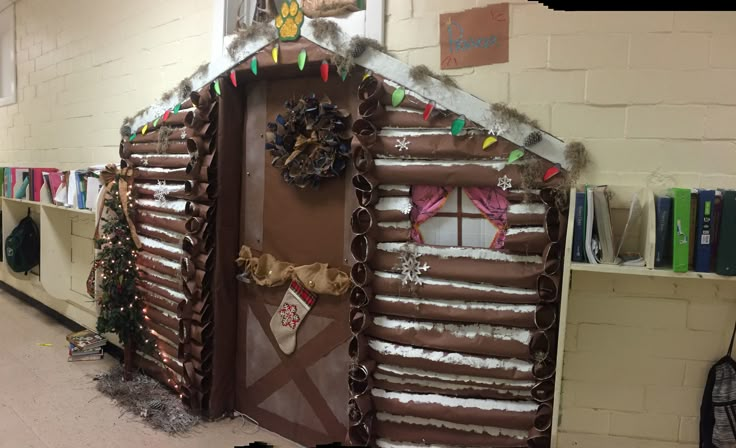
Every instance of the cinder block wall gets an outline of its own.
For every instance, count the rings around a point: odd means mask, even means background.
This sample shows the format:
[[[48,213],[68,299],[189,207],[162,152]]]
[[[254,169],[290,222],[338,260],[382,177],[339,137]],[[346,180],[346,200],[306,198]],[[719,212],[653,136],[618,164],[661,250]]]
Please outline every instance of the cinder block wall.
[[[736,13],[727,12],[555,12],[538,3],[522,1],[511,2],[510,63],[442,72],[455,76],[461,87],[489,102],[506,102],[540,121],[543,128],[566,140],[576,139],[585,142],[593,162],[583,181],[616,185],[667,185],[736,187]],[[708,367],[725,353],[736,315],[736,281],[671,280],[575,273],[572,281],[563,378],[560,447],[595,448],[688,448],[697,446],[699,405]],[[387,0],[387,49],[410,64],[424,64],[439,73],[439,14],[494,3],[484,0]]]
[[[119,128],[125,117],[148,105],[210,58],[212,18],[212,2],[199,0],[126,1],[62,0],[20,0],[16,2],[17,104],[0,108],[0,165],[76,168],[118,161]]]

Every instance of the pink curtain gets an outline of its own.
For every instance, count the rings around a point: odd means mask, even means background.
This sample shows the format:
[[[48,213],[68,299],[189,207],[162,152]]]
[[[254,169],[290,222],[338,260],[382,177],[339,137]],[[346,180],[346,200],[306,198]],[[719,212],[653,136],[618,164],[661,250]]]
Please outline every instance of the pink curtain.
[[[413,186],[411,189],[411,197],[413,206],[410,215],[412,224],[411,237],[416,243],[423,243],[423,239],[419,230],[419,226],[437,213],[442,207],[453,189],[452,187],[429,186]]]
[[[509,205],[505,191],[498,187],[472,187],[463,189],[468,197],[484,216],[497,228],[497,232],[490,246],[493,250],[503,248],[505,240],[505,236],[507,228],[507,212]]]

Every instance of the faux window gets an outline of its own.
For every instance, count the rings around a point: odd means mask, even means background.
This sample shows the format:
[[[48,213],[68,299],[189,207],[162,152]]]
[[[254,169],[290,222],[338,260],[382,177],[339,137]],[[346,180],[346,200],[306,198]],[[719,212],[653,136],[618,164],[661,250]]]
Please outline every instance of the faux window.
[[[11,5],[0,11],[0,106],[10,105],[16,103],[16,69],[15,46],[15,20],[14,7],[11,3]],[[2,8],[2,1],[0,1],[0,8]]]

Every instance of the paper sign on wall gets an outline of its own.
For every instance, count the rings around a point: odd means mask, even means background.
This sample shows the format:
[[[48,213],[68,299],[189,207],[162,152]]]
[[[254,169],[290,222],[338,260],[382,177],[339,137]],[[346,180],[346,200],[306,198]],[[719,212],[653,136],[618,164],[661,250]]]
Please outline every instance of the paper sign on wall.
[[[441,69],[450,69],[494,64],[508,62],[509,58],[509,3],[502,3],[480,8],[475,8],[455,13],[440,14],[440,29]]]

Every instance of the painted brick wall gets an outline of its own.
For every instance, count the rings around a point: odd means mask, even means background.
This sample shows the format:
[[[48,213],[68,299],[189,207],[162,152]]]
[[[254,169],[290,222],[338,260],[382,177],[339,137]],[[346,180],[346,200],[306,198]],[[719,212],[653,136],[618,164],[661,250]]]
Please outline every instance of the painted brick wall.
[[[594,162],[583,181],[620,185],[667,185],[736,187],[736,13],[608,12],[554,12],[539,4],[522,0],[511,2],[510,63],[448,71],[464,89],[489,102],[506,102],[540,121],[543,128],[564,139],[584,141]],[[725,353],[736,314],[736,282],[639,278],[577,272],[572,279],[563,384],[559,447],[569,448],[696,448],[699,405],[708,367]],[[483,0],[387,0],[387,45],[390,51],[410,64],[425,64],[439,73],[439,14],[494,3]]]
[[[152,103],[164,91],[172,87],[210,58],[210,42],[212,2],[199,0],[124,1],[66,0],[19,0],[16,4],[16,35],[18,98],[17,104],[0,108],[0,165],[53,166],[67,168],[76,168],[118,160],[119,129],[124,117]]]

